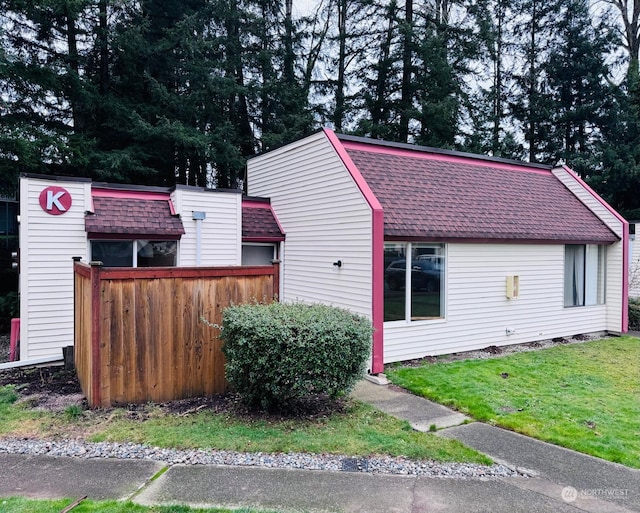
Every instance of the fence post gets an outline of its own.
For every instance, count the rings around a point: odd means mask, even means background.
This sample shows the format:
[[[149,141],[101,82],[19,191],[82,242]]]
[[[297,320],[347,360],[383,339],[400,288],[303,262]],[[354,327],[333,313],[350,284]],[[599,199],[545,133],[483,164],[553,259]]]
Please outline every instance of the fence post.
[[[101,354],[100,350],[101,338],[101,291],[100,276],[101,268],[103,264],[99,261],[92,261],[88,264],[91,266],[90,276],[91,288],[91,375],[91,406],[102,406],[101,381]]]

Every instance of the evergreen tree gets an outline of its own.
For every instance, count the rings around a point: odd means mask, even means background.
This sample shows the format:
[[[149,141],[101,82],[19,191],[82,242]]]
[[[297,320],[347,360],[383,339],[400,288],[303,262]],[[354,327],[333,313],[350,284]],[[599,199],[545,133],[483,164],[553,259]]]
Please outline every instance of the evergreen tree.
[[[308,102],[309,84],[305,79],[301,60],[304,32],[302,28],[307,20],[294,20],[292,0],[259,0],[253,7],[253,16],[248,35],[257,42],[249,47],[259,48],[257,55],[249,50],[245,65],[249,74],[262,77],[259,81],[254,81],[252,88],[257,101],[252,111],[259,113],[256,124],[260,142],[260,150],[265,151],[301,137],[311,130],[312,117]]]
[[[510,106],[515,118],[521,125],[528,148],[528,161],[533,162],[549,162],[557,149],[548,146],[549,141],[548,134],[550,128],[551,108],[547,86],[549,77],[545,73],[543,64],[549,59],[549,50],[554,37],[554,22],[557,16],[559,0],[519,0],[514,3],[514,8],[519,14],[515,21],[514,35],[520,40],[516,61],[517,69],[514,75],[516,86],[515,96]]]
[[[549,152],[553,148],[552,160],[566,162],[584,178],[598,163],[595,146],[600,137],[600,128],[611,104],[606,100],[610,92],[609,81],[609,70],[604,61],[613,46],[604,19],[597,27],[592,24],[587,0],[566,0],[560,7],[555,30],[556,38],[551,47],[549,59],[543,66],[548,80],[549,93],[551,100],[551,113],[547,147]]]
[[[2,0],[0,4],[2,15],[0,27],[1,34],[0,89],[3,99],[0,109],[0,177],[4,190],[14,188],[19,172],[53,173],[67,175],[86,176],[94,147],[93,141],[81,133],[91,117],[96,92],[82,72],[88,55],[86,49],[92,46],[92,26],[96,13],[90,1],[54,0],[45,3]]]
[[[513,22],[515,15],[511,8],[511,0],[481,0],[469,8],[478,29],[478,44],[484,49],[480,53],[483,57],[474,65],[481,82],[471,94],[470,104],[467,108],[471,128],[465,132],[465,148],[470,151],[489,154],[494,156],[520,159],[524,157],[522,145],[518,143],[513,118],[508,105],[515,103],[512,96],[513,82],[512,64],[514,59]]]
[[[386,4],[380,4],[381,13],[380,17],[381,23],[376,45],[372,49],[371,65],[366,67],[362,74],[362,86],[358,95],[361,99],[364,110],[355,132],[359,135],[364,135],[379,139],[396,140],[398,136],[397,130],[398,114],[397,102],[401,87],[400,78],[401,74],[399,61],[394,49],[400,46],[399,40],[398,19],[400,9],[397,0],[391,0]]]

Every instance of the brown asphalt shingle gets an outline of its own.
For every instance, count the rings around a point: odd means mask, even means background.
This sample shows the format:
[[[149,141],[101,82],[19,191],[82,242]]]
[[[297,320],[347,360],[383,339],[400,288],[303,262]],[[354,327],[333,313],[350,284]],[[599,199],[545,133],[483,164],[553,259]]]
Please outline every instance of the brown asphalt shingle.
[[[454,240],[492,240],[534,242],[593,243],[613,243],[619,238],[557,179],[550,170],[526,165],[519,166],[477,161],[468,157],[443,158],[424,151],[409,153],[390,150],[366,151],[374,145],[349,143],[346,147],[349,155],[384,208],[384,236],[391,239]]]
[[[276,220],[270,205],[266,202],[263,206],[247,206],[245,203],[242,208],[242,237],[244,242],[251,241],[258,242],[281,241],[286,239],[280,228]]]
[[[131,198],[105,197],[94,197],[93,201],[95,214],[88,214],[85,218],[85,231],[90,234],[113,235],[121,236],[130,235],[134,238],[141,236],[173,239],[178,238],[185,233],[181,220],[176,216],[172,216],[168,199],[158,200]]]

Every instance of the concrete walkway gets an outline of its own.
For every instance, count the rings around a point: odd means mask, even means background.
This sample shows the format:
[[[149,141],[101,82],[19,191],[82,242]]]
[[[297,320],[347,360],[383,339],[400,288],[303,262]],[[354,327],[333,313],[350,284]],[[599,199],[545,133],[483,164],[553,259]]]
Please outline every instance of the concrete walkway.
[[[457,479],[378,475],[347,472],[332,472],[241,467],[176,465],[171,467],[152,461],[58,458],[44,456],[0,455],[0,497],[15,496],[46,498],[75,498],[86,495],[93,499],[129,499],[144,505],[181,503],[197,506],[246,507],[265,508],[279,512],[412,513],[444,512],[539,513],[587,512],[596,513],[640,512],[640,472],[479,423],[460,424],[466,419],[457,413],[389,386],[381,386],[362,381],[353,393],[355,397],[391,414],[409,421],[417,430],[428,431],[433,424],[444,427],[437,434],[459,440],[491,456],[498,461],[530,470],[535,478]]]

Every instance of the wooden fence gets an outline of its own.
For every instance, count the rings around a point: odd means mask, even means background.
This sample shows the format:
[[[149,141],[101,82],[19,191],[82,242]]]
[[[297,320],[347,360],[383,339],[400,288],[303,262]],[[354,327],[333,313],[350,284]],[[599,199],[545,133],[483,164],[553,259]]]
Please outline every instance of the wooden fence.
[[[91,407],[107,407],[115,404],[157,402],[220,393],[225,391],[224,362],[218,328],[210,325],[221,324],[222,309],[232,304],[240,304],[254,300],[269,301],[278,296],[279,264],[270,266],[210,268],[106,268],[74,262],[75,306],[75,363],[82,389]]]

